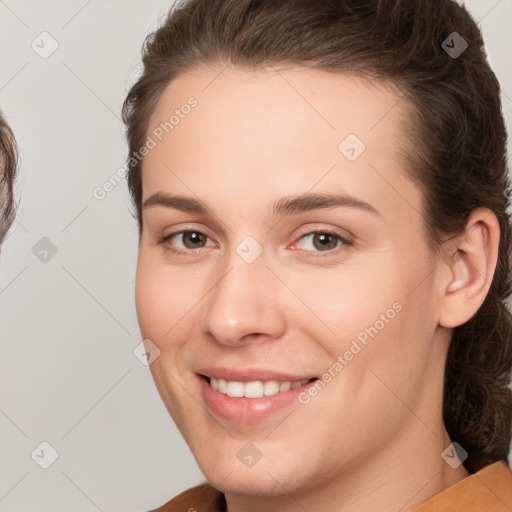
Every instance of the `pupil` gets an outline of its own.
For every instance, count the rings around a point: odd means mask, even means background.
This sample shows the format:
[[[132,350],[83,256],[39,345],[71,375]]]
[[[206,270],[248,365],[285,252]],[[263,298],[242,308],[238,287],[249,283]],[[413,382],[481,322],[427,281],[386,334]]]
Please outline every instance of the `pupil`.
[[[189,232],[189,241],[190,241],[192,245],[201,243],[201,236],[199,233],[195,232]]]
[[[325,248],[328,246],[332,246],[333,238],[333,236],[329,234],[319,234],[321,235],[317,235],[320,243],[321,245],[321,247]]]

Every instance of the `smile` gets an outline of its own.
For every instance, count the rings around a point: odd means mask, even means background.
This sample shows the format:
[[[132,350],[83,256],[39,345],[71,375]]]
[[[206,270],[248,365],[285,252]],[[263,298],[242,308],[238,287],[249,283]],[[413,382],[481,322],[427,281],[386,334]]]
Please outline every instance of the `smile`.
[[[199,386],[205,405],[209,411],[219,418],[238,423],[253,423],[265,420],[279,411],[297,403],[298,395],[314,382],[317,378],[298,379],[292,376],[292,380],[284,380],[287,376],[274,374],[272,375],[261,375],[266,372],[259,372],[261,378],[270,380],[256,380],[256,374],[249,378],[247,373],[239,372],[229,372],[223,371],[223,379],[219,374],[215,377],[202,374],[196,374]],[[239,380],[228,380],[226,373],[231,373],[230,378]]]
[[[297,381],[286,381],[280,382],[275,380],[263,381],[240,382],[236,381],[229,381],[212,377],[207,379],[211,387],[215,390],[229,397],[237,398],[258,398],[275,395],[281,392],[285,392],[293,389],[297,389],[315,379],[308,379]]]

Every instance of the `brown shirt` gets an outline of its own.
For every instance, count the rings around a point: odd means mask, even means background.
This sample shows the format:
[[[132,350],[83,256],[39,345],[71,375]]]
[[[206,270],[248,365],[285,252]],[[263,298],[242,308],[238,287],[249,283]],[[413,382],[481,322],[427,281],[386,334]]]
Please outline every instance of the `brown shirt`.
[[[473,474],[441,492],[409,512],[512,512],[512,472],[505,461],[500,461],[492,464]],[[226,503],[223,494],[208,484],[203,484],[186,490],[159,508],[151,512],[217,512],[226,512]]]

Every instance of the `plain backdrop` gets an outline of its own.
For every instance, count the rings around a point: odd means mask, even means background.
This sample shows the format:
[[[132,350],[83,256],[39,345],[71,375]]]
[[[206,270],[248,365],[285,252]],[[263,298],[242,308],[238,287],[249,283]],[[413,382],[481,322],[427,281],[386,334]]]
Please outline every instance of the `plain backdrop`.
[[[0,475],[0,512],[44,511],[144,511],[159,506],[179,492],[202,481],[202,475],[160,399],[148,369],[133,353],[141,341],[134,304],[137,231],[124,181],[99,201],[92,193],[122,167],[127,154],[120,111],[126,92],[139,72],[140,49],[145,36],[156,27],[173,3],[167,0],[0,0],[0,105],[15,132],[20,147],[21,165],[16,191],[20,204],[16,221],[2,250],[0,266]],[[465,3],[481,25],[490,61],[502,84],[504,113],[511,132],[512,106],[512,0],[472,0]]]

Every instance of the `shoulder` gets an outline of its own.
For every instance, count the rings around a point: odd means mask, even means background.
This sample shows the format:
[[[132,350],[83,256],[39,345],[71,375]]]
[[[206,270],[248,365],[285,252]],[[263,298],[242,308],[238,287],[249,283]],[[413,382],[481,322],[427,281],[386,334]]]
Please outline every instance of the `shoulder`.
[[[224,495],[209,484],[205,483],[189,489],[176,496],[160,507],[149,512],[223,512],[226,510],[225,505]]]
[[[441,510],[449,510],[453,512],[510,512],[512,508],[512,473],[506,461],[500,461],[492,464],[471,475],[426,501],[411,512],[433,512]]]

